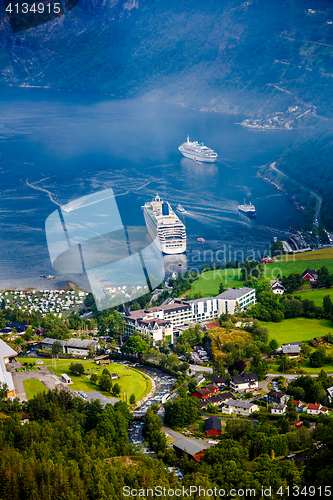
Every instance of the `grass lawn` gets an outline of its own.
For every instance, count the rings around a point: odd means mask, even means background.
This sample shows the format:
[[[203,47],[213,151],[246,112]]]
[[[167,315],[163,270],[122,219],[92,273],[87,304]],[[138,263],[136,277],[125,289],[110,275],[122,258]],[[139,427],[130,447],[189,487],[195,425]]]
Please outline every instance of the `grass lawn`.
[[[282,277],[287,276],[292,273],[297,273],[302,274],[307,267],[311,269],[318,269],[319,267],[326,266],[332,274],[333,272],[333,248],[330,248],[303,254],[297,254],[293,256],[288,255],[281,261],[263,265],[262,275],[262,279],[268,281],[276,278],[280,275]],[[221,269],[207,272],[200,275],[199,280],[192,283],[191,291],[192,295],[197,292],[201,292],[202,296],[214,296],[218,295],[220,282],[224,284],[225,289],[229,287],[242,287],[244,282],[240,278],[240,269]]]
[[[240,269],[218,269],[220,270],[209,271],[204,273],[200,275],[199,279],[192,283],[192,295],[197,292],[201,292],[203,297],[211,296],[215,296],[219,294],[219,287],[220,283],[223,283],[225,289],[231,287],[242,287],[244,282],[240,280]]]
[[[313,289],[309,289],[309,291],[300,292],[300,291],[294,293],[294,295],[298,295],[301,296],[302,300],[306,299],[313,300],[316,306],[322,306],[323,304],[323,300],[324,296],[328,295],[330,296],[332,301],[333,301],[333,289],[318,289],[320,290]]]
[[[116,381],[120,385],[122,394],[126,391],[128,400],[132,393],[134,393],[137,401],[144,397],[151,389],[151,381],[146,375],[138,370],[116,363],[112,363],[109,365],[101,368],[92,361],[86,361],[78,360],[74,362],[83,363],[86,373],[95,373],[100,376],[104,368],[107,368],[109,372],[118,374],[119,379],[113,381],[113,385]],[[49,369],[60,377],[62,373],[66,373],[71,377],[73,384],[70,385],[74,391],[81,390],[86,392],[99,390],[99,387],[95,385],[84,375],[80,377],[70,374],[69,367],[72,361],[64,360],[60,360],[56,362],[56,367],[53,365],[49,365]],[[103,391],[99,391],[107,397],[113,397],[110,393]]]
[[[287,319],[279,323],[269,322],[261,322],[261,325],[268,327],[269,336],[269,340],[276,339],[280,347],[283,343],[300,341],[301,342],[308,341],[318,336],[322,336],[328,334],[329,332],[333,332],[333,325],[331,320],[321,319],[295,318]]]
[[[23,382],[25,390],[28,400],[32,399],[34,396],[38,394],[47,390],[40,380],[34,379],[27,379],[23,381]]]
[[[333,259],[333,248],[329,247],[324,249],[316,250],[309,252],[301,253],[293,255],[295,256],[289,255],[284,256],[285,260],[290,259],[295,259],[297,261],[316,260]]]

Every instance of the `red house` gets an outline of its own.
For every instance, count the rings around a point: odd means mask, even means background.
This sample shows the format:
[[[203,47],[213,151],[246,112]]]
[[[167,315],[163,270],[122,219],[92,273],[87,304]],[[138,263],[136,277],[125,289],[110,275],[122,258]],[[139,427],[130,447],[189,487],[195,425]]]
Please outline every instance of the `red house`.
[[[221,424],[221,420],[218,418],[212,416],[205,420],[205,430],[206,436],[210,436],[212,435],[217,436],[221,436],[222,431]]]
[[[318,277],[317,271],[315,270],[311,270],[308,268],[303,272],[302,277],[305,280],[307,280],[313,283],[315,283]]]
[[[207,398],[212,396],[218,392],[219,392],[219,387],[215,384],[208,384],[208,385],[199,389],[196,389],[191,395],[192,397],[196,397],[201,400],[203,400]]]

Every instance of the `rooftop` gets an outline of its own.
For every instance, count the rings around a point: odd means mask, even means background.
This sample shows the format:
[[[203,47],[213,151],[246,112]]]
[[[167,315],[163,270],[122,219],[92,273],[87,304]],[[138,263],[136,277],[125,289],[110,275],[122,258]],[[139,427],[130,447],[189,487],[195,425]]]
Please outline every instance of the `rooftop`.
[[[236,300],[251,292],[255,292],[255,288],[243,287],[241,288],[229,288],[225,291],[217,296],[218,299]]]

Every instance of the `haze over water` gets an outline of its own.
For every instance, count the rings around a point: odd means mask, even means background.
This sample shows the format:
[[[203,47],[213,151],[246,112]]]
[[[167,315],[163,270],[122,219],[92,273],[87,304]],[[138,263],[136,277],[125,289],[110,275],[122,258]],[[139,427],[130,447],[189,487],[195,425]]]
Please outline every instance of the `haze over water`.
[[[59,92],[50,90],[2,88],[0,99],[0,288],[32,286],[42,288],[60,287],[65,282],[64,278],[50,282],[39,278],[40,274],[55,274],[50,262],[45,237],[45,220],[59,205],[106,188],[113,188],[124,225],[145,225],[141,206],[157,193],[170,202],[174,209],[180,202],[188,213],[183,218],[187,228],[188,248],[185,259],[175,259],[190,268],[200,268],[203,263],[252,257],[254,251],[256,257],[268,250],[273,237],[288,238],[289,226],[298,227],[302,224],[302,214],[287,197],[257,177],[257,167],[273,160],[287,147],[307,133],[303,130],[259,132],[249,131],[238,124],[244,117],[200,112],[175,105],[132,99],[116,99],[103,96]],[[201,140],[219,154],[218,162],[212,164],[197,163],[182,156],[177,147],[186,140],[188,133],[191,140]],[[245,199],[256,205],[257,219],[251,220],[237,211],[237,205]],[[199,236],[207,240],[202,244],[196,241]]]

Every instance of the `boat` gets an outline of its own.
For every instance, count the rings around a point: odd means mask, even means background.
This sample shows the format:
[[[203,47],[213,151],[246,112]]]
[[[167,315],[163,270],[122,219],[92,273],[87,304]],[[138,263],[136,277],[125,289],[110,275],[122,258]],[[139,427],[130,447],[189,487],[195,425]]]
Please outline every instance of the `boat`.
[[[201,242],[205,242],[205,239],[203,238],[197,238],[197,241]]]
[[[243,205],[238,205],[238,210],[243,213],[247,215],[249,217],[255,217],[256,215],[256,211],[255,207],[251,202],[248,204],[245,203],[245,199]]]
[[[214,162],[218,156],[216,152],[204,145],[201,140],[199,144],[197,141],[191,142],[188,134],[187,138],[187,142],[185,142],[178,148],[181,153],[186,157],[196,161],[203,162]]]
[[[184,224],[175,213],[168,202],[161,199],[158,194],[157,194],[153,200],[144,204],[143,208],[144,216],[148,231],[152,238],[156,239],[156,233],[159,237],[161,248],[164,254],[180,254],[186,251],[186,245],[187,241],[186,228]]]
[[[178,204],[176,210],[182,213],[186,213],[186,211],[182,206],[181,204]]]

